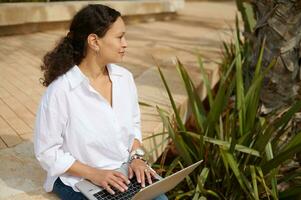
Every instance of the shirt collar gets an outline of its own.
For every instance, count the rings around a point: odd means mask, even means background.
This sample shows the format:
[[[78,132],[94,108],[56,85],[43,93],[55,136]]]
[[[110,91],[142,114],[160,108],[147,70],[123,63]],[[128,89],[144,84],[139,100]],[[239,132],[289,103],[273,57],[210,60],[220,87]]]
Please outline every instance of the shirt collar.
[[[108,64],[107,67],[110,77],[111,77],[111,75],[123,76],[122,75],[122,71],[114,64]]]
[[[80,68],[76,65],[74,65],[66,74],[68,80],[72,89],[73,89],[80,85],[82,82],[89,83],[89,79],[81,72]],[[113,76],[121,76],[122,74],[122,72],[113,64],[108,64],[107,67],[110,78],[112,79]]]

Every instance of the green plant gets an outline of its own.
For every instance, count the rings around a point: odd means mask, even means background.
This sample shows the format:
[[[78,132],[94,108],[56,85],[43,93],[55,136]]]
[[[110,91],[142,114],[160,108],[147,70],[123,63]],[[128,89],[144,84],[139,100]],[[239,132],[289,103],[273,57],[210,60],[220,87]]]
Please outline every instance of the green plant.
[[[178,154],[170,165],[166,167],[167,175],[173,171],[203,159],[205,164],[186,179],[186,184],[178,187],[170,194],[170,198],[183,199],[225,199],[229,200],[236,199],[277,199],[282,196],[287,199],[294,195],[301,194],[300,187],[289,188],[292,192],[285,196],[285,191],[279,191],[277,187],[280,183],[292,181],[301,175],[299,171],[293,171],[290,177],[284,178],[279,171],[280,167],[289,162],[297,152],[301,152],[301,133],[287,137],[285,143],[280,139],[285,135],[289,136],[292,128],[291,120],[295,113],[301,109],[301,101],[297,102],[279,115],[275,112],[268,115],[262,115],[260,111],[260,93],[265,75],[274,64],[274,61],[263,71],[261,67],[264,43],[262,46],[254,74],[246,85],[242,67],[247,63],[244,49],[244,45],[240,40],[238,32],[234,43],[227,47],[230,58],[222,63],[220,81],[215,91],[211,90],[209,82],[205,72],[201,58],[198,59],[202,78],[208,92],[208,107],[202,102],[192,81],[183,65],[178,61],[177,68],[185,86],[192,113],[189,129],[182,120],[160,67],[158,66],[159,73],[166,89],[173,109],[174,114],[171,118],[165,111],[158,107],[158,111],[162,119],[164,126],[177,150]]]
[[[249,34],[251,34],[252,33],[254,28],[256,24],[256,21],[254,17],[254,11],[251,4],[246,1],[240,0],[236,0],[236,6],[240,13],[243,21],[244,26],[244,30]]]

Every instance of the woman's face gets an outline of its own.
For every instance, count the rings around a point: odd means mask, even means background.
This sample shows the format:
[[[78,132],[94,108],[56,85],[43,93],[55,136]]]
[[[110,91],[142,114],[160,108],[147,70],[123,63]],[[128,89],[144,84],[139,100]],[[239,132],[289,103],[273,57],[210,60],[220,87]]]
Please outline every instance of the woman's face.
[[[125,37],[125,25],[121,17],[117,17],[119,18],[111,25],[110,29],[106,32],[105,36],[99,39],[99,41],[100,51],[99,51],[101,59],[107,63],[116,63],[121,62],[123,57],[125,54],[125,50],[127,46],[127,43]]]

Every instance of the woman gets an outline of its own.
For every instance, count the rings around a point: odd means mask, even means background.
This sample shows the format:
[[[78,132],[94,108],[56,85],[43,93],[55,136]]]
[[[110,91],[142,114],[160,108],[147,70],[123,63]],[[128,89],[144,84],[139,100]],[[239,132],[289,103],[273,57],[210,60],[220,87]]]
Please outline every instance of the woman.
[[[125,37],[125,25],[118,11],[103,5],[89,5],[78,12],[74,17],[71,24],[69,33],[59,43],[53,50],[45,55],[41,68],[44,73],[43,85],[48,87],[42,98],[37,115],[35,131],[35,154],[41,165],[48,172],[44,187],[47,192],[53,191],[62,199],[74,200],[86,198],[76,189],[75,184],[84,178],[106,189],[109,193],[114,194],[113,188],[125,193],[128,188],[129,181],[134,175],[143,188],[146,182],[152,184],[152,177],[157,174],[142,160],[141,148],[140,114],[136,89],[132,74],[125,69],[112,63],[117,63],[122,61],[127,45]],[[128,176],[113,170],[123,165],[128,162]],[[164,194],[155,199],[167,199]]]

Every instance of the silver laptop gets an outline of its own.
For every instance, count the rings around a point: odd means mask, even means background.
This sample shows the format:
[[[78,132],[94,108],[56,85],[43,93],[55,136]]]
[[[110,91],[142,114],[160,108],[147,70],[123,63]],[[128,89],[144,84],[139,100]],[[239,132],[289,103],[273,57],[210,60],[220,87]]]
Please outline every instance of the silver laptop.
[[[135,177],[130,180],[132,182],[128,186],[128,190],[125,192],[120,192],[116,190],[115,195],[112,195],[102,188],[93,184],[89,181],[85,180],[79,182],[75,185],[78,190],[82,193],[90,200],[130,200],[128,199],[137,200],[150,200],[158,196],[167,192],[175,187],[179,183],[197,167],[201,164],[202,160],[201,160],[165,178],[161,178],[160,176],[154,177],[157,179],[152,185],[147,185],[147,180],[146,183],[147,186],[145,188],[141,188],[141,184],[137,182]],[[127,170],[127,166],[124,166],[116,170],[128,176]]]

